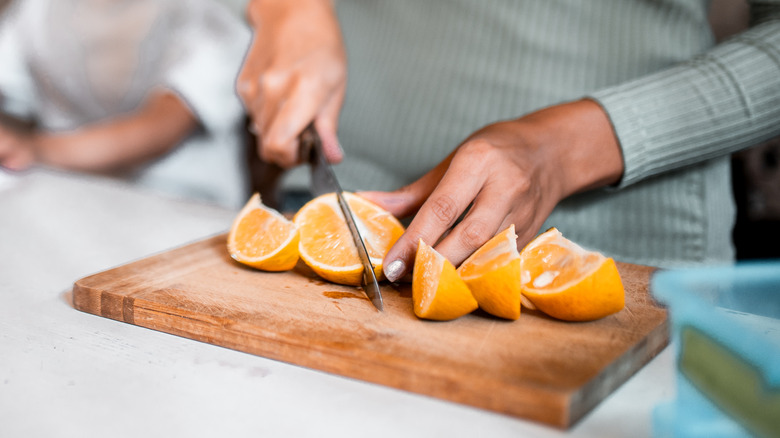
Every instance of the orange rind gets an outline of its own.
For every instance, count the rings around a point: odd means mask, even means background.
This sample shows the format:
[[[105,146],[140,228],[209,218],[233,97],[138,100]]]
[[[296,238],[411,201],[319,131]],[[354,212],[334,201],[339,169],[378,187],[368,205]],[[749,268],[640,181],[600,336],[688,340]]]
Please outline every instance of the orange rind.
[[[292,269],[298,261],[298,247],[299,235],[295,225],[278,212],[262,204],[259,194],[254,194],[240,211],[234,220],[228,235],[227,247],[231,257],[241,263],[264,271],[284,271]]]
[[[460,278],[454,266],[433,248],[419,240],[413,271],[412,289],[414,312],[417,317],[425,319],[444,321],[455,319],[472,312],[478,308],[478,304],[464,280]]]

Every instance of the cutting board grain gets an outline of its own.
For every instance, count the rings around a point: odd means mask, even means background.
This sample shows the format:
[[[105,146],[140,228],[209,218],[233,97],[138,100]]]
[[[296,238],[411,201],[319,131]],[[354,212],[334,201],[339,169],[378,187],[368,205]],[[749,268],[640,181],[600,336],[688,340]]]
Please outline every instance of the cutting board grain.
[[[413,313],[410,285],[382,285],[386,311],[378,312],[359,289],[320,281],[302,262],[290,273],[264,273],[233,262],[226,252],[226,236],[220,235],[81,279],[74,284],[73,303],[77,309],[105,317],[273,359],[565,428],[570,427],[668,344],[667,312],[653,301],[647,290],[651,268],[618,263],[626,291],[626,309],[598,321],[568,324],[525,309],[519,320],[513,322],[497,319],[479,311],[451,322],[430,322],[417,319]]]

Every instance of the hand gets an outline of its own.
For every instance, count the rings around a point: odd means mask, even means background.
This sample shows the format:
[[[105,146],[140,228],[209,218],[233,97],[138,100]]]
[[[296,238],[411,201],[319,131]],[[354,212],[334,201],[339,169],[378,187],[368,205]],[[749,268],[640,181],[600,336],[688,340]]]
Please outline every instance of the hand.
[[[418,212],[406,231],[390,250],[383,261],[387,278],[395,282],[410,270],[413,264],[418,239],[434,245],[436,249],[456,266],[497,233],[512,224],[516,227],[519,249],[532,239],[559,201],[577,192],[617,182],[624,171],[621,152],[608,118],[599,105],[592,101],[582,100],[545,109],[516,120],[494,123],[474,133],[441,163],[417,181],[395,192],[365,192],[361,194],[401,218]]]
[[[300,162],[298,151],[298,136],[313,119],[327,157],[330,162],[339,162],[343,155],[336,136],[338,117],[346,89],[346,57],[340,30],[331,0],[254,0],[248,7],[249,18],[255,30],[255,35],[238,79],[237,90],[252,118],[254,128],[261,139],[259,154],[263,160],[285,167],[292,167]]]
[[[19,171],[24,170],[32,166],[36,161],[35,146],[36,140],[35,134],[20,133],[6,127],[0,123],[0,166],[12,170]]]

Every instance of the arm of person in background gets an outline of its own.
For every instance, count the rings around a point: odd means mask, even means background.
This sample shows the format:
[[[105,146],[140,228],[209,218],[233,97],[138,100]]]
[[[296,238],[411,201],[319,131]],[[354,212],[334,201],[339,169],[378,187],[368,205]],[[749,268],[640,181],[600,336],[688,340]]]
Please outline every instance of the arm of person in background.
[[[251,0],[246,12],[255,34],[237,82],[237,90],[251,116],[254,128],[261,139],[259,154],[262,160],[288,168],[301,162],[298,152],[298,136],[312,120],[322,140],[326,157],[332,162],[339,162],[343,155],[336,136],[339,115],[346,88],[346,57],[340,30],[331,0]]]
[[[13,170],[21,170],[36,164],[40,164],[73,170],[100,173],[108,173],[130,169],[164,155],[175,147],[198,127],[198,121],[184,102],[171,92],[161,91],[152,94],[136,112],[110,120],[83,127],[73,131],[58,133],[36,132],[20,132],[0,124],[0,165]]]
[[[417,181],[395,192],[367,192],[362,194],[398,216],[416,215],[404,234],[387,254],[383,263],[387,278],[395,282],[411,269],[418,239],[435,244],[438,251],[457,265],[498,231],[514,222],[520,248],[530,240],[558,202],[574,193],[613,184],[623,187],[652,176],[721,156],[759,143],[780,133],[780,2],[756,1],[751,6],[753,27],[738,37],[725,42],[702,56],[682,65],[595,93],[589,98],[544,109],[519,119],[489,125],[471,136],[437,167]]]

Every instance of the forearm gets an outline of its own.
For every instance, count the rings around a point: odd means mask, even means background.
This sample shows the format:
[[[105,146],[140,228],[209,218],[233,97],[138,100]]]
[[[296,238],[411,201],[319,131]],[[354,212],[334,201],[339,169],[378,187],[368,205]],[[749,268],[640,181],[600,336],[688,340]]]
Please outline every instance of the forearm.
[[[172,93],[159,93],[151,96],[137,112],[112,120],[84,127],[69,133],[47,134],[39,134],[34,143],[36,159],[42,164],[74,170],[96,172],[111,172],[125,170],[145,163],[163,155],[175,147],[197,128],[197,120],[184,103]]]
[[[726,42],[700,57],[682,65],[599,92],[592,96],[606,108],[620,141],[625,162],[625,174],[621,182],[622,186],[668,171],[732,153],[780,134],[779,126],[780,112],[780,20],[769,20]]]
[[[334,0],[298,0],[294,1],[286,0],[249,0],[246,10],[247,20],[253,28],[258,29],[261,25],[279,22],[278,18],[278,14],[290,13],[295,12],[300,13],[305,11],[304,7],[324,7],[332,10]]]

